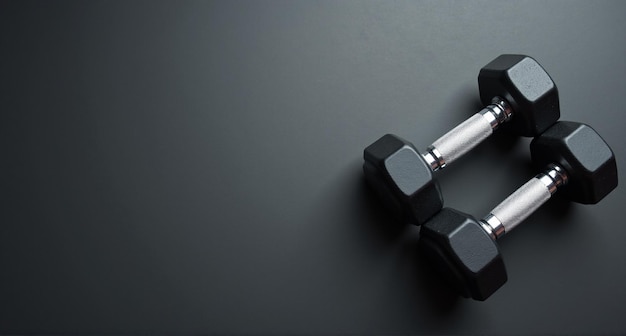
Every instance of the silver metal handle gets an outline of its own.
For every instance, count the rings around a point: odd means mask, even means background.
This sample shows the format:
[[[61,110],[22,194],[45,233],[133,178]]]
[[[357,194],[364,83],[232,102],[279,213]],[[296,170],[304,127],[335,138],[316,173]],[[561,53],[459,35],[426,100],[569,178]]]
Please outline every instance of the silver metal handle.
[[[483,227],[491,234],[493,238],[498,238],[514,228],[548,200],[556,192],[558,187],[567,183],[568,176],[564,170],[559,166],[555,164],[551,164],[545,172],[534,177],[513,193],[492,210],[482,221]]]
[[[431,167],[433,171],[441,169],[454,161],[475,147],[485,139],[490,136],[499,125],[510,119],[512,112],[506,101],[499,97],[495,97],[493,103],[460,124],[438,139],[428,148],[426,153],[422,154]]]

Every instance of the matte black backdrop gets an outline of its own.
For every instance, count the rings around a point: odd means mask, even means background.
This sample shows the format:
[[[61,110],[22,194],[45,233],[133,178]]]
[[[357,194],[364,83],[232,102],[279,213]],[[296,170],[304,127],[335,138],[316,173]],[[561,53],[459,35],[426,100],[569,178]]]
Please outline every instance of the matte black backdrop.
[[[620,187],[597,206],[572,205],[554,199],[500,243],[511,280],[487,302],[472,302],[451,295],[416,251],[419,229],[392,224],[362,181],[362,149],[387,131],[401,135],[422,148],[479,109],[476,75],[482,66],[501,53],[531,54],[548,70],[559,87],[563,119],[590,123],[613,147],[620,168],[626,167],[624,142],[626,82],[626,1],[413,2],[325,1],[169,2],[11,2],[1,1],[0,16],[0,333],[42,332],[357,333],[626,333],[626,228],[623,217],[626,194]],[[447,205],[481,216],[534,174],[529,164],[528,141],[499,134],[439,175]]]

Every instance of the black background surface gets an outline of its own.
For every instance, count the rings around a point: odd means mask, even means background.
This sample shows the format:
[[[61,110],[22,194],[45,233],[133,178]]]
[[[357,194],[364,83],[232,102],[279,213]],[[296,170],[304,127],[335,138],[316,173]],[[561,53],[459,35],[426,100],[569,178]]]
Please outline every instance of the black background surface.
[[[626,82],[626,2],[549,1],[491,2],[228,1],[220,2],[0,2],[0,333],[38,332],[363,333],[626,333],[626,228],[623,217],[626,194],[620,186],[600,204],[589,207],[553,199],[500,242],[510,281],[485,303],[461,299],[449,293],[416,250],[419,228],[393,224],[364,184],[361,169],[363,148],[385,133],[396,133],[423,148],[480,108],[476,78],[479,69],[502,52],[532,55],[546,68],[559,87],[563,119],[589,123],[613,146],[619,168],[626,167],[624,142]],[[534,174],[529,162],[528,140],[497,134],[438,175],[447,205],[480,217]]]

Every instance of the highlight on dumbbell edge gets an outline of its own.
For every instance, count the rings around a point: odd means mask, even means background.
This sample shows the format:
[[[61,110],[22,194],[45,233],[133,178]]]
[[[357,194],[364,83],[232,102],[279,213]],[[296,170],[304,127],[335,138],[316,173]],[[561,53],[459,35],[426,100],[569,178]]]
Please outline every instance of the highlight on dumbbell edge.
[[[543,167],[544,171],[530,180],[507,198],[481,220],[454,209],[445,208],[421,227],[420,236],[420,246],[435,266],[461,295],[482,301],[488,298],[507,281],[507,272],[497,245],[495,241],[514,228],[554,195],[559,190],[559,194],[571,201],[586,204],[596,204],[618,186],[618,177],[615,157],[609,145],[588,125],[573,122],[559,121],[532,141],[530,147],[532,160],[535,167]]]
[[[366,179],[380,197],[387,208],[401,221],[420,225],[437,213],[443,206],[443,200],[439,186],[433,178],[432,173],[447,166],[487,138],[502,124],[504,130],[516,135],[527,136],[538,136],[560,118],[558,90],[550,76],[533,58],[523,55],[501,55],[480,70],[478,80],[481,101],[486,107],[438,139],[421,154],[411,143],[395,135],[389,134],[385,135],[364,150],[364,172]]]

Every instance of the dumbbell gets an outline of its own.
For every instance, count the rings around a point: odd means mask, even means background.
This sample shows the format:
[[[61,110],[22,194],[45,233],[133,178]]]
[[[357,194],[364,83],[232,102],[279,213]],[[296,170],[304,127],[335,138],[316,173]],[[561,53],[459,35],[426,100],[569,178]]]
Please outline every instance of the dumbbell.
[[[439,186],[433,179],[432,173],[447,166],[487,138],[501,125],[510,133],[523,136],[538,136],[560,118],[558,92],[557,87],[544,69],[532,57],[521,55],[500,55],[480,70],[478,80],[481,102],[487,106],[434,142],[424,153],[420,154],[411,143],[395,135],[389,134],[383,136],[364,150],[364,173],[368,184],[372,186],[387,208],[401,221],[420,225],[442,209],[443,201]]]
[[[557,190],[561,190],[560,194],[571,201],[586,204],[594,204],[599,202],[617,186],[618,182],[616,162],[612,150],[596,131],[584,124],[562,121],[556,123],[540,136],[535,138],[530,145],[531,157],[535,167],[545,167],[544,172],[537,175],[508,197],[480,221],[470,215],[446,207],[420,228],[420,243],[421,249],[448,280],[463,296],[484,301],[507,281],[506,269],[497,245],[496,240],[514,228],[554,195]]]

